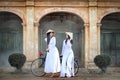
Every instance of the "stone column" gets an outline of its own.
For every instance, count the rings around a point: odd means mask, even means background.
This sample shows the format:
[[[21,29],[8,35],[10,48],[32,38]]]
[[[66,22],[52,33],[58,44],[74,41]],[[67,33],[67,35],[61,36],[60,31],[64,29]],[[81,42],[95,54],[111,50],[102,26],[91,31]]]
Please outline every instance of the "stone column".
[[[97,40],[98,38],[97,43],[98,41],[97,45],[98,43],[98,48],[97,46],[98,50],[98,54],[100,54],[100,47],[101,49],[100,45],[101,41],[100,34],[100,28],[102,24],[100,23],[98,23],[97,26],[97,34],[98,32],[97,36],[98,34]]]
[[[84,62],[85,68],[86,68],[88,64],[88,60],[89,52],[88,53],[89,49],[89,25],[90,24],[86,23],[84,25],[85,29],[84,27],[85,31],[85,49]]]
[[[23,54],[27,55],[26,54],[26,24],[24,23],[22,23],[23,31]]]
[[[25,52],[27,59],[27,61],[31,61],[31,60],[35,59],[34,46],[34,1],[32,0],[26,0],[26,21],[27,19],[26,24],[26,46],[25,50],[26,48],[26,54]]]
[[[39,50],[38,47],[38,34],[39,36],[38,31],[39,24],[40,23],[36,22],[34,24],[34,47],[35,45],[34,50],[35,56],[37,59]]]
[[[93,1],[89,2],[89,16],[90,30],[89,28],[90,31],[89,36],[90,44],[89,48],[90,46],[88,58],[89,60],[88,59],[89,63],[88,61],[88,67],[90,68],[94,68],[95,67],[94,60],[95,56],[99,54],[98,53],[97,46],[98,48],[97,43],[97,39],[98,41],[97,36],[97,2],[93,2],[95,1],[91,2]]]

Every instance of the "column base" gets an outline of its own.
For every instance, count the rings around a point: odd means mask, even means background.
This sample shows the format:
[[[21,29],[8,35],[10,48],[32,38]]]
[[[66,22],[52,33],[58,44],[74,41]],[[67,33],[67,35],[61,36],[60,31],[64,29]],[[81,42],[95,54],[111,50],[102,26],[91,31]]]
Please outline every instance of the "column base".
[[[87,66],[87,69],[98,69],[98,67],[96,66],[94,62],[89,62]]]

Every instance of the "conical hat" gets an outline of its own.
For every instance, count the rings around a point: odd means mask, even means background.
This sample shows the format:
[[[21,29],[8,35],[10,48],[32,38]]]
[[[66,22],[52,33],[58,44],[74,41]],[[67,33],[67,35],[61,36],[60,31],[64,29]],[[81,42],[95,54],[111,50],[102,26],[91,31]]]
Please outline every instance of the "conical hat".
[[[72,39],[73,39],[73,33],[71,32],[64,32],[71,37],[69,38]]]
[[[46,32],[46,34],[52,32],[54,32],[54,30],[50,29]]]

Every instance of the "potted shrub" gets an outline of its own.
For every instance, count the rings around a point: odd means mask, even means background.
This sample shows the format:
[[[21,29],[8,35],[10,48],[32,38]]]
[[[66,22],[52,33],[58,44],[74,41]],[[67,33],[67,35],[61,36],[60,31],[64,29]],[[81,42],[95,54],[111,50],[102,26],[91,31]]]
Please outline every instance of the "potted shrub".
[[[105,73],[107,68],[110,64],[111,60],[109,56],[105,55],[97,55],[94,59],[94,64],[95,62],[96,66],[100,68],[103,73]]]
[[[24,54],[18,53],[13,53],[15,54],[11,54],[8,59],[9,64],[13,67],[14,67],[18,70],[22,70],[21,69],[23,66],[26,60],[26,56]]]

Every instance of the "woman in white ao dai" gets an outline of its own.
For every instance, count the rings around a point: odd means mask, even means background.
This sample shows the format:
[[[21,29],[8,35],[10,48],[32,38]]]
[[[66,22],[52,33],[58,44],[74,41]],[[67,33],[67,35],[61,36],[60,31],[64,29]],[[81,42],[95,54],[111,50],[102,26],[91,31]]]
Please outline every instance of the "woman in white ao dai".
[[[63,46],[61,55],[64,57],[62,57],[62,61],[61,70],[60,77],[65,77],[65,76],[69,77],[74,76],[74,54],[72,48],[72,41],[73,33],[69,32],[66,32],[66,38],[63,42]]]
[[[59,72],[60,72],[60,61],[59,54],[58,50],[56,46],[56,38],[54,36],[54,31],[53,30],[49,30],[45,33],[47,33],[47,38],[45,38],[45,40],[47,43],[48,48],[46,49],[47,51],[46,59],[45,63],[45,67],[44,71],[47,73],[54,73],[52,74]]]

